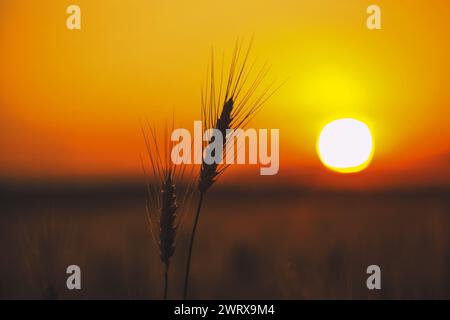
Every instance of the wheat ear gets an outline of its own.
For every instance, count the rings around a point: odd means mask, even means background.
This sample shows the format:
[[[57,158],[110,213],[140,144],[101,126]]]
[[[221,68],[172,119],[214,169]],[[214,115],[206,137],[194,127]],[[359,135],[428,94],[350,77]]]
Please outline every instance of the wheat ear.
[[[159,240],[160,258],[165,267],[165,280],[164,299],[167,299],[168,287],[168,274],[170,259],[173,255],[175,250],[175,240],[177,228],[177,211],[178,207],[174,184],[170,173],[169,173],[161,188],[161,199],[162,205],[160,211],[160,218],[159,225],[160,229],[159,236]]]

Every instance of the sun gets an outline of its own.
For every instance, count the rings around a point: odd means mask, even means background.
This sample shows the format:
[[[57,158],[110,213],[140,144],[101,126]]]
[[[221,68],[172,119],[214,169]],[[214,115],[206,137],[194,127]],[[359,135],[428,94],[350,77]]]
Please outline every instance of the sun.
[[[374,151],[372,135],[368,126],[364,123],[358,120],[350,118],[344,118],[330,122],[322,129],[317,142],[317,152],[322,163],[328,168],[334,171],[342,173],[352,173],[364,170],[370,163]]]

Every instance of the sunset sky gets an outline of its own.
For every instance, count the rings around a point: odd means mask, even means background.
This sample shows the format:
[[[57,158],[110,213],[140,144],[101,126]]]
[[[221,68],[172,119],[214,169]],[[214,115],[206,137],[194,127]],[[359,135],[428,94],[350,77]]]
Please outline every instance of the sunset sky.
[[[243,173],[251,182],[284,183],[322,187],[380,188],[398,186],[433,186],[450,185],[450,44],[448,40],[450,2],[443,0],[419,1],[303,0],[197,0],[187,1],[147,0],[46,1],[16,0],[0,2],[0,179],[45,179],[83,177],[134,177],[142,174],[139,155],[145,150],[139,122],[147,117],[151,123],[161,124],[175,113],[178,122],[188,129],[200,118],[200,94],[212,46],[220,54],[231,55],[237,38],[254,41],[252,58],[259,62],[269,61],[271,70],[267,80],[286,81],[251,124],[254,128],[280,128],[280,174],[275,177],[260,177],[257,168],[232,168],[225,181],[232,182]],[[315,146],[320,129],[330,121],[343,117],[357,118],[368,124],[374,137],[375,149],[373,161],[365,171],[349,175],[333,173],[323,167],[316,153]],[[382,30],[369,31],[366,27],[366,9],[372,2],[381,6]],[[81,7],[82,30],[66,29],[66,7],[74,3]]]

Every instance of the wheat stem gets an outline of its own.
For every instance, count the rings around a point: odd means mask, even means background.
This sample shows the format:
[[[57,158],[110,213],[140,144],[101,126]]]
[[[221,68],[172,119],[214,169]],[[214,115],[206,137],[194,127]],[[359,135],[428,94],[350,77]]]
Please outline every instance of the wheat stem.
[[[200,213],[203,201],[203,193],[200,193],[200,195],[197,209],[194,223],[193,228],[190,239],[188,255],[186,269],[183,294],[183,299],[185,300],[187,299],[189,280],[190,268],[192,253],[193,245],[195,237],[197,227]]]
[[[164,274],[164,294],[163,299],[166,300],[167,300],[168,294],[168,288],[169,278],[168,274],[169,272],[169,268],[168,264],[166,264]]]

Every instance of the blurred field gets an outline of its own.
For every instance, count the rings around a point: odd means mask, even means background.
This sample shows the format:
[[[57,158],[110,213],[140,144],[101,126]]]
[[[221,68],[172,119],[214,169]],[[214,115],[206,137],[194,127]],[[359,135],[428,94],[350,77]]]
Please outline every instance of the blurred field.
[[[311,192],[290,190],[270,191],[227,190],[214,188],[206,201],[199,226],[192,267],[191,298],[200,299],[357,299],[450,298],[450,199],[448,192],[354,193]],[[116,188],[85,189],[81,188],[17,191],[3,191],[0,200],[0,299],[45,298],[72,299],[160,299],[162,295],[162,268],[148,232],[145,214],[145,197],[140,187],[123,190]],[[187,231],[191,225],[191,219],[186,219],[173,263],[169,297],[180,298],[187,243]],[[82,270],[82,291],[72,292],[65,289],[65,270],[68,264],[78,264]],[[382,268],[382,291],[370,292],[366,289],[366,266],[377,263]]]

